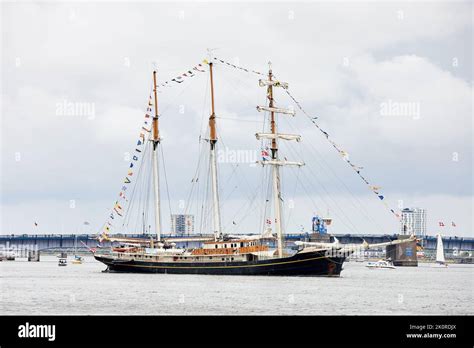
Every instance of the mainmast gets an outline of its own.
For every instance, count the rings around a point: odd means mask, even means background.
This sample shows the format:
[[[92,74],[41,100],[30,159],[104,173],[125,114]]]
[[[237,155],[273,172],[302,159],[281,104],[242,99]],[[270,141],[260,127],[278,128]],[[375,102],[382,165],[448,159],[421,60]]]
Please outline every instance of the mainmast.
[[[161,239],[161,218],[160,199],[159,176],[159,171],[158,148],[160,142],[158,114],[157,86],[156,75],[156,71],[153,71],[154,95],[154,104],[155,114],[153,118],[152,125],[153,136],[151,140],[153,143],[152,159],[153,169],[154,202],[155,212],[155,225],[158,243]]]
[[[220,210],[218,190],[217,164],[216,155],[217,132],[216,131],[216,120],[214,105],[214,96],[213,73],[213,64],[211,61],[209,64],[210,77],[211,99],[211,114],[209,118],[210,138],[209,137],[210,145],[210,157],[212,189],[213,202],[212,200],[213,208],[213,223],[215,240],[217,241],[222,235],[221,228]]]
[[[280,87],[287,89],[289,84],[274,80],[271,67],[271,63],[269,63],[269,67],[268,80],[259,80],[259,86],[267,86],[267,97],[269,101],[268,106],[257,106],[257,111],[266,111],[270,112],[270,133],[256,133],[257,139],[271,139],[271,160],[258,161],[263,165],[272,165],[272,171],[274,210],[274,219],[276,228],[277,236],[278,257],[283,257],[283,228],[281,214],[282,216],[282,205],[281,190],[279,170],[279,166],[290,165],[302,166],[305,163],[299,162],[280,161],[278,154],[278,139],[287,140],[293,140],[300,141],[300,135],[285,134],[277,133],[277,126],[275,113],[280,113],[295,116],[294,110],[283,109],[275,107],[273,93],[273,87]]]

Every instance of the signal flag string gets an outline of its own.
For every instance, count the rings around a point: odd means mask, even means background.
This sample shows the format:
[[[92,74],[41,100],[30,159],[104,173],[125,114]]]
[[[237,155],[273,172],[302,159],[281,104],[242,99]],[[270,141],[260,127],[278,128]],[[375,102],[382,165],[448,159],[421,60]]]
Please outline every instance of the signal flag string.
[[[287,88],[283,88],[286,93],[293,101],[301,111],[326,138],[334,148],[350,166],[353,170],[369,188],[378,198],[391,213],[399,220],[401,216],[384,201],[385,196],[380,193],[381,186],[373,185],[360,173],[363,167],[355,165],[349,160],[349,156],[347,152],[341,149],[335,142],[331,140],[329,134],[320,127],[315,121],[319,117],[311,116],[309,115],[297,100],[288,90]],[[212,59],[234,69],[243,71],[249,73],[253,73],[262,76],[268,76],[261,72],[254,70],[235,65],[217,57],[213,57]]]

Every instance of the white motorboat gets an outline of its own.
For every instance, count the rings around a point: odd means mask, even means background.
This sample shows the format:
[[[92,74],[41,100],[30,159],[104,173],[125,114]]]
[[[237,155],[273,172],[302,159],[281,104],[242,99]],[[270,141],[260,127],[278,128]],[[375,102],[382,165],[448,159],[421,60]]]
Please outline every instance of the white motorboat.
[[[396,269],[396,268],[391,261],[392,260],[379,260],[375,262],[368,262],[366,266],[367,267],[373,269]]]

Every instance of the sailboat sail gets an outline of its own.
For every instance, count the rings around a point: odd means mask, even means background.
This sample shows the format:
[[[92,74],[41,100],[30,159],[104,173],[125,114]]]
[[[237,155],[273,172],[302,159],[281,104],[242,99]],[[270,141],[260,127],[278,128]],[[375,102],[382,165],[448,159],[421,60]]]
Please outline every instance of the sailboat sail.
[[[440,234],[438,234],[437,239],[437,243],[436,258],[436,262],[444,264],[445,262],[444,250],[443,245],[442,238]]]

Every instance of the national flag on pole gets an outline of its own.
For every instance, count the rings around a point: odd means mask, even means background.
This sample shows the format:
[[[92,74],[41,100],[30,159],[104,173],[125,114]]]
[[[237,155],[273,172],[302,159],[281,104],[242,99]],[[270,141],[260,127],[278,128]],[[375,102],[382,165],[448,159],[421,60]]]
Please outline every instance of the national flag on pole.
[[[444,227],[445,225],[443,224],[445,223],[440,221],[439,224],[440,227]]]

